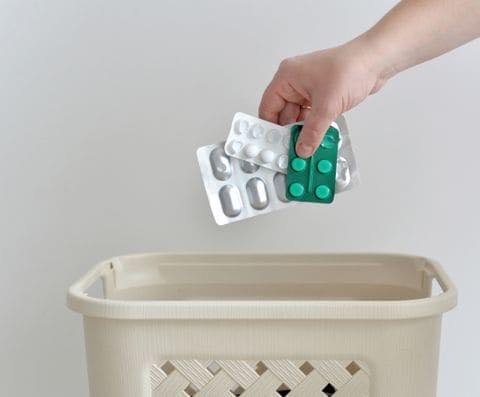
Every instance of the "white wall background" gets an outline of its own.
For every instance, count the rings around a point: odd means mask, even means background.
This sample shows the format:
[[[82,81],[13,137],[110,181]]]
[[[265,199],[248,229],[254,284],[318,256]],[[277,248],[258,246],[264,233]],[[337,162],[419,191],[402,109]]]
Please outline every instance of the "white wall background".
[[[142,1],[0,0],[0,257],[1,261],[0,382],[2,396],[85,397],[87,389],[81,318],[65,309],[65,289],[98,260],[118,254],[148,251],[392,251],[421,254],[438,258],[458,284],[461,294],[459,308],[445,318],[439,396],[480,396],[478,293],[480,275],[478,255],[480,220],[479,135],[480,42],[472,43],[444,57],[398,76],[381,92],[347,115],[364,183],[358,190],[338,197],[333,206],[303,206],[225,227],[217,227],[212,220],[193,153],[197,147],[223,140],[235,110],[255,114],[262,91],[283,57],[341,43],[366,29],[393,5],[394,1],[227,1]]]

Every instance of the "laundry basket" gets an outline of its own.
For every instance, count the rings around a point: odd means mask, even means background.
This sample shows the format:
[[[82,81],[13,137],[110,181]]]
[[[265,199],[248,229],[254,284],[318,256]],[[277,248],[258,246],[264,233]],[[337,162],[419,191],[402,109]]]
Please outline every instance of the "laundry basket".
[[[68,302],[70,309],[83,314],[90,390],[90,397],[235,397],[264,397],[277,396],[300,397],[434,397],[436,393],[438,359],[442,314],[456,306],[456,289],[440,266],[431,260],[415,256],[358,254],[338,255],[193,255],[150,254],[114,258],[99,264],[69,289]],[[103,297],[92,297],[91,287],[100,278],[103,282]]]

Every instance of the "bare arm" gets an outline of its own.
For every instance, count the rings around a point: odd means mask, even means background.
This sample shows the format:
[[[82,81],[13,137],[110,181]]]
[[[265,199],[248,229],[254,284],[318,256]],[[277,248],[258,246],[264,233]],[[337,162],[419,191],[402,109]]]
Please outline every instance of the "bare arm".
[[[298,155],[309,157],[318,146],[331,122],[340,114],[354,107],[364,100],[367,96],[376,92],[394,75],[408,68],[443,54],[480,36],[480,0],[403,0],[373,27],[368,31],[344,45],[287,59],[282,62],[276,74],[264,93],[259,110],[260,117],[281,124],[286,124],[305,119],[305,125],[297,146]]]

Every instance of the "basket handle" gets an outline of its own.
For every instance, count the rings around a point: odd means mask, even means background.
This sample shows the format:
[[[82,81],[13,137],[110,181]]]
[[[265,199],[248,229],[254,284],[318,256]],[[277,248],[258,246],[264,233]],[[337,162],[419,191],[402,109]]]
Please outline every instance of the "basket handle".
[[[103,281],[103,286],[106,293],[110,287],[110,282],[107,281],[107,273],[112,271],[112,260],[106,261],[99,264],[86,273],[83,277],[78,280],[69,288],[67,296],[67,304],[69,308],[77,312],[81,312],[86,300],[98,300],[95,298],[87,297],[87,290],[101,278]]]
[[[454,284],[450,278],[440,265],[434,261],[429,261],[426,269],[431,279],[435,279],[441,288],[443,292],[440,294],[431,298],[435,303],[439,307],[444,306],[448,308],[443,311],[449,310],[455,306],[457,302],[458,291]]]

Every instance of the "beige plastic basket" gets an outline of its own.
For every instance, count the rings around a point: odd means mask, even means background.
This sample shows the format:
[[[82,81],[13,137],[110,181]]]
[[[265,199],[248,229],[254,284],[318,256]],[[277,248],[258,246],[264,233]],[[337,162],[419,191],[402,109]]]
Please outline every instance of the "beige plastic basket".
[[[262,397],[269,396],[308,397],[434,397],[436,393],[438,359],[442,314],[456,306],[456,289],[438,264],[426,258],[396,255],[188,255],[149,254],[114,258],[99,264],[69,289],[68,307],[83,314],[91,397],[221,397]],[[104,298],[88,296],[87,291],[100,277],[103,281]],[[439,286],[439,294],[432,294],[432,284]]]

